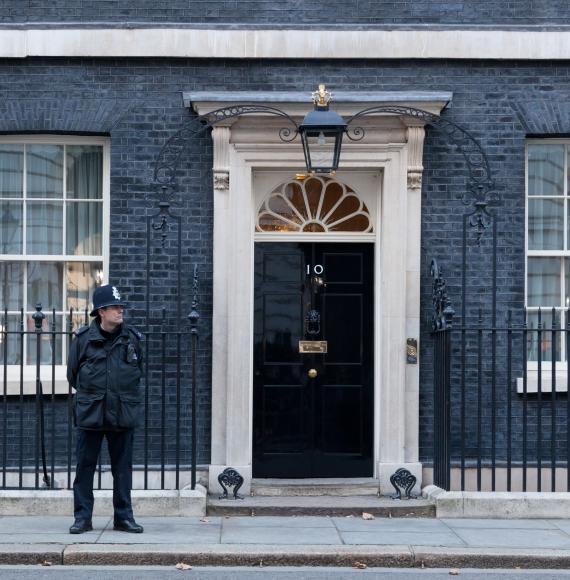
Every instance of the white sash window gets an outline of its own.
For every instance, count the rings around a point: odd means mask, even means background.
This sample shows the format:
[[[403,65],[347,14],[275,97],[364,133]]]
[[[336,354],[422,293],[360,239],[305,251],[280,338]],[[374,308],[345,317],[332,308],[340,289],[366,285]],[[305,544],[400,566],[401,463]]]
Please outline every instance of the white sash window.
[[[568,182],[569,143],[561,140],[537,141],[527,142],[527,250],[526,273],[526,304],[528,311],[527,322],[529,330],[538,328],[540,308],[542,326],[545,330],[539,344],[537,332],[529,332],[527,349],[529,362],[537,361],[540,355],[543,363],[547,364],[552,361],[552,334],[546,331],[552,326],[552,308],[554,308],[556,325],[565,327],[567,314],[566,309],[570,307],[570,200]],[[564,333],[556,333],[560,338],[556,346],[557,360],[566,361]]]
[[[74,311],[72,320],[74,329],[85,321],[85,311],[90,305],[93,291],[106,277],[108,247],[109,147],[106,138],[41,136],[27,137],[5,136],[0,139],[0,308],[0,365],[6,358],[7,365],[33,365],[36,361],[35,336],[29,334],[23,342],[18,334],[2,334],[2,330],[21,331],[20,319],[24,312],[24,331],[34,330],[33,312],[37,303],[41,303],[45,315],[44,331],[62,331],[69,330],[70,310]],[[66,362],[67,336],[58,333],[55,343],[50,335],[43,336],[41,363],[51,364],[53,355],[57,366]]]

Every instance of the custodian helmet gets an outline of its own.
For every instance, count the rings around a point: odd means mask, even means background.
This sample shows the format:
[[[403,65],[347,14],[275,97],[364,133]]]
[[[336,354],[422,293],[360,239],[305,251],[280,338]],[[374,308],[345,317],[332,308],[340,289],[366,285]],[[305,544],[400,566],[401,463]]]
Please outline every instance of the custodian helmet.
[[[93,317],[97,315],[97,310],[108,306],[117,305],[128,307],[125,301],[121,299],[121,295],[117,288],[114,286],[107,284],[108,285],[103,285],[96,288],[93,295],[93,308],[90,314]]]

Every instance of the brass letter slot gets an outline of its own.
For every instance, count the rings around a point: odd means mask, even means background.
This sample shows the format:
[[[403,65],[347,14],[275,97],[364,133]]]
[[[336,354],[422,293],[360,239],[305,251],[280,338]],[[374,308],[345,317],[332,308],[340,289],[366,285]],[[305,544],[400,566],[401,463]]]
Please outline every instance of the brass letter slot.
[[[299,341],[299,353],[306,354],[313,353],[327,354],[328,343],[327,341]]]

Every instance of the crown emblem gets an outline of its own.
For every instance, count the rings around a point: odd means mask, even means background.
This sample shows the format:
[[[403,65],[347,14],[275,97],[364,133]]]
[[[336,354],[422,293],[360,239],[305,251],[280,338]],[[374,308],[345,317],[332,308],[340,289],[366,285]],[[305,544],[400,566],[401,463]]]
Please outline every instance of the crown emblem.
[[[121,296],[117,288],[113,286],[112,288],[112,292],[114,297],[116,300],[120,300],[121,298]]]

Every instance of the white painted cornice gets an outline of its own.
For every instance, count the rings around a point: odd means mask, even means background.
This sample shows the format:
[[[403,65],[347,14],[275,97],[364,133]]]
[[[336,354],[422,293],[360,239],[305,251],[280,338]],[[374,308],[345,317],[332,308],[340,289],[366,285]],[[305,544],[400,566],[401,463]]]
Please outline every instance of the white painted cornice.
[[[250,29],[190,28],[186,27],[138,28],[78,28],[37,27],[20,29],[6,28],[0,30],[0,58],[52,57],[169,57],[192,58],[257,59],[475,59],[555,60],[570,59],[570,32],[564,30],[474,29],[356,30]]]

